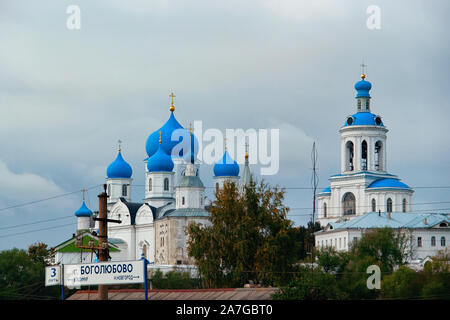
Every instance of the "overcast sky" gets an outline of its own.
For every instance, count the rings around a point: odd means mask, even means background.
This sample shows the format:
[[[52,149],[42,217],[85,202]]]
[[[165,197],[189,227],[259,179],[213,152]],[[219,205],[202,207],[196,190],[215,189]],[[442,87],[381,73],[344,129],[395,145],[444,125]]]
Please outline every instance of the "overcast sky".
[[[75,212],[81,204],[81,189],[103,184],[108,164],[116,157],[118,139],[122,140],[123,156],[133,169],[133,201],[140,202],[143,198],[145,143],[148,136],[169,118],[169,92],[175,91],[176,118],[185,127],[197,120],[203,121],[203,128],[280,129],[280,168],[277,175],[264,177],[268,182],[285,187],[311,187],[311,148],[314,140],[318,148],[319,189],[329,186],[328,177],[340,171],[340,129],[348,115],[356,111],[354,84],[360,79],[362,60],[366,65],[367,78],[372,84],[372,112],[381,115],[388,130],[387,151],[387,170],[415,189],[413,210],[450,208],[450,203],[421,204],[432,202],[450,202],[450,188],[422,188],[450,185],[449,110],[450,93],[448,82],[450,45],[448,39],[450,3],[446,1],[369,1],[225,0],[221,1],[201,0],[146,0],[48,1],[0,0],[0,250],[14,247],[25,248],[33,242],[42,241],[52,246],[69,238],[76,229]],[[312,205],[312,191],[304,189],[287,189],[286,204],[292,208],[289,216],[297,225],[306,222]],[[81,30],[69,30],[66,25],[68,5],[78,5],[81,10]],[[381,29],[369,29],[366,24],[370,16],[366,11],[371,4],[380,7]],[[88,190],[87,203],[92,210],[97,210],[100,186]],[[202,165],[200,174],[205,186],[212,186],[212,166]],[[63,195],[72,194],[23,206],[18,205]],[[29,232],[57,226],[61,228]]]

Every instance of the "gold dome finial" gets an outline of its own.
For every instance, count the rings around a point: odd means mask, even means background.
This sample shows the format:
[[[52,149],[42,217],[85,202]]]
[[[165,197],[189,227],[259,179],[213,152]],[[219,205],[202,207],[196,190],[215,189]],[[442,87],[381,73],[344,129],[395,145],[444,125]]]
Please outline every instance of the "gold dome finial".
[[[245,146],[245,159],[248,159],[249,155],[248,154],[248,147],[249,145],[246,141]]]
[[[365,72],[365,68],[368,66],[364,64],[364,60],[360,66],[361,66],[361,74],[362,72],[361,77],[363,79],[365,79],[366,75]]]
[[[162,142],[162,131],[159,131],[159,136],[160,134],[159,139],[159,144],[163,143]]]
[[[118,152],[121,152],[121,142],[122,142],[119,138],[118,143]]]
[[[174,112],[175,108],[173,104],[173,98],[176,97],[172,91],[171,94],[168,96],[171,97],[171,105],[169,110],[172,112]]]

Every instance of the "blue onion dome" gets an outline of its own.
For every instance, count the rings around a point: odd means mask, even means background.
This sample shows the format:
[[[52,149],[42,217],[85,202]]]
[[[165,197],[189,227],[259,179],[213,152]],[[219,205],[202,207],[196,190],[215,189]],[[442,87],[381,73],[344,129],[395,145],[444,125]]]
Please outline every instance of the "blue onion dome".
[[[239,174],[239,166],[236,161],[232,159],[227,150],[225,150],[225,152],[221,160],[218,161],[214,166],[213,170],[216,177],[223,176],[238,176]]]
[[[172,155],[172,150],[182,141],[189,142],[189,132],[183,128],[183,127],[176,119],[173,113],[175,109],[173,105],[173,99],[174,95],[172,97],[172,104],[170,108],[171,114],[169,118],[165,124],[160,128],[154,132],[147,138],[146,145],[146,151],[149,158],[154,155],[159,147],[159,132],[162,131],[162,147],[167,154]],[[184,156],[182,155],[188,152],[183,152],[189,148],[185,147],[183,143],[176,151],[177,154],[173,156],[177,158]],[[195,136],[191,133],[190,133],[196,147],[194,151],[198,150],[198,142]]]
[[[371,98],[370,97],[369,91],[370,91],[372,86],[370,82],[365,80],[365,74],[362,74],[361,76],[362,80],[358,81],[354,86],[354,87],[357,92],[356,98],[365,97]]]
[[[93,213],[86,205],[84,200],[81,206],[74,214],[78,217],[89,217],[93,215]]]
[[[159,146],[156,152],[152,156],[148,158],[147,164],[147,168],[149,172],[170,172],[174,169],[174,164],[172,160],[172,157],[164,151],[162,143],[159,143]],[[162,132],[161,135],[162,137]]]
[[[132,169],[130,165],[123,159],[120,148],[119,146],[119,151],[117,156],[115,160],[107,167],[107,177],[110,178],[131,178],[132,174]]]
[[[369,112],[358,112],[347,118],[345,123],[344,126],[365,125],[380,126],[384,126],[384,125],[380,116],[374,114]]]

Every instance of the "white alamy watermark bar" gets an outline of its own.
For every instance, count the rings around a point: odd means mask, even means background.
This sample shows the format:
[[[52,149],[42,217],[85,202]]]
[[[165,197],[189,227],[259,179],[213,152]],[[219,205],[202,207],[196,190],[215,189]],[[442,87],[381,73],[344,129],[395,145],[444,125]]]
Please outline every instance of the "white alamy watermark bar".
[[[236,129],[226,129],[224,134],[221,130],[214,128],[203,129],[203,121],[194,121],[193,135],[195,141],[191,141],[191,136],[186,134],[186,129],[177,129],[172,132],[171,141],[180,141],[172,150],[172,157],[177,157],[181,151],[184,155],[189,154],[192,150],[198,160],[203,163],[212,165],[221,160],[226,149],[233,161],[234,160],[239,164],[244,164],[245,160],[246,145],[248,145],[249,164],[260,165],[260,175],[274,175],[278,173],[279,167],[279,148],[280,130],[276,128],[266,129],[255,129],[251,128],[246,130],[240,128]]]

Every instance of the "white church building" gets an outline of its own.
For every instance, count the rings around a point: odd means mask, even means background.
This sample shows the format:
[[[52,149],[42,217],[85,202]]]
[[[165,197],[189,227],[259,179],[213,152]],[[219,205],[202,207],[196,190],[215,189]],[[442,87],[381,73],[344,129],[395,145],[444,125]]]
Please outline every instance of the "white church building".
[[[391,212],[396,211],[409,212],[411,200],[414,190],[401,181],[397,176],[387,173],[387,134],[388,130],[383,123],[381,116],[371,113],[371,97],[369,92],[372,86],[370,82],[366,80],[364,73],[359,81],[354,85],[357,92],[356,99],[356,113],[348,116],[340,130],[341,140],[341,173],[329,177],[330,185],[318,194],[318,220],[322,226],[337,220],[349,219],[370,212]]]
[[[200,165],[196,162],[196,154],[198,150],[198,141],[192,132],[182,127],[174,116],[173,93],[170,117],[163,126],[149,135],[145,147],[147,155],[143,172],[145,176],[145,193],[143,202],[133,202],[132,197],[133,168],[124,159],[120,145],[116,159],[107,167],[106,174],[108,219],[121,220],[120,224],[108,223],[108,240],[110,248],[110,256],[112,261],[139,260],[143,254],[150,263],[150,268],[166,271],[176,269],[194,269],[194,261],[188,254],[186,228],[190,223],[210,224],[208,206],[211,201],[205,195],[205,188],[199,176]],[[55,262],[66,264],[91,262],[92,254],[76,247],[76,239],[86,245],[90,242],[97,245],[98,241],[96,234],[98,227],[93,221],[94,214],[83,201],[82,207],[74,213],[78,221],[77,235],[55,247],[56,251]],[[223,158],[214,165],[214,180],[216,188],[221,188],[226,180],[237,183],[241,187],[250,181],[250,172],[247,153],[242,177],[239,177],[240,166],[232,159],[225,147]],[[171,140],[173,135],[180,138],[175,141]]]
[[[387,134],[388,130],[383,123],[381,116],[371,113],[370,95],[371,83],[365,80],[366,76],[362,73],[361,80],[354,85],[357,92],[356,97],[356,113],[349,115],[340,130],[341,140],[341,172],[329,178],[330,186],[322,190],[318,195],[318,220],[324,229],[315,233],[315,248],[331,247],[338,251],[348,251],[353,243],[362,237],[365,232],[378,228],[388,227],[407,235],[408,243],[407,248],[410,252],[410,261],[413,265],[423,267],[423,263],[440,252],[448,250],[450,237],[450,219],[447,214],[429,213],[411,213],[411,201],[414,190],[387,171]]]

